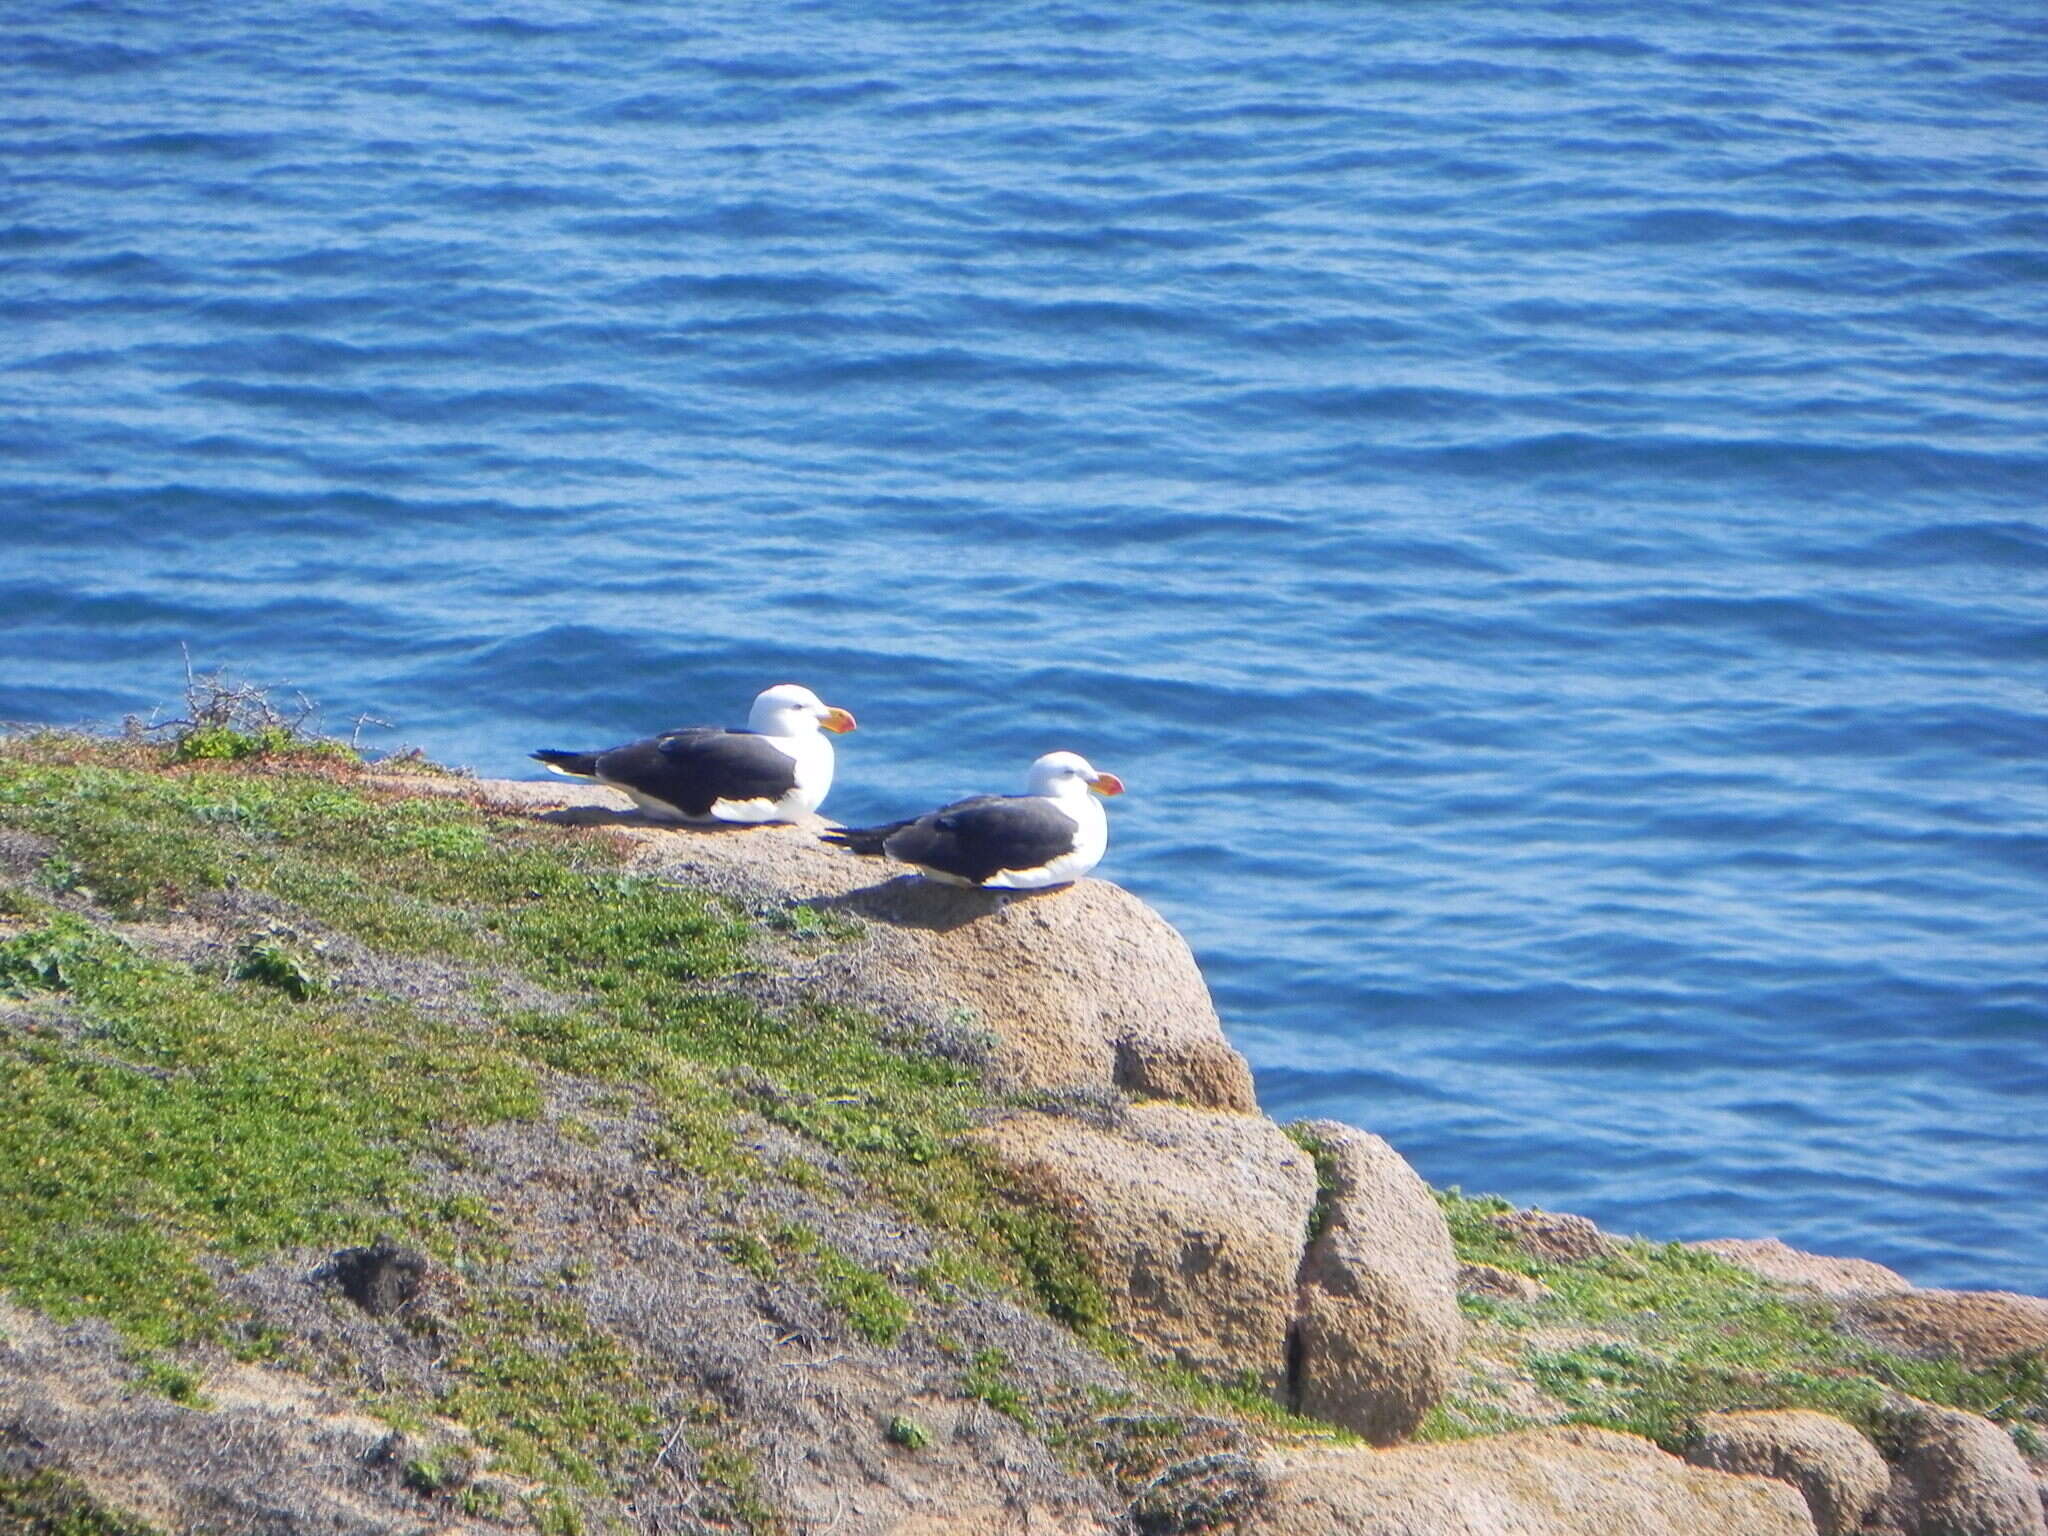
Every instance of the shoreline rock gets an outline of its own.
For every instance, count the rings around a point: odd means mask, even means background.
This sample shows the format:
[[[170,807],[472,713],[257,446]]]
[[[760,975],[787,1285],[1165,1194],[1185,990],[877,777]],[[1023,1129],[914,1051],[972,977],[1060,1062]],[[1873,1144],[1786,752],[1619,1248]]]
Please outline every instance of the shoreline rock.
[[[963,1023],[990,1036],[997,1073],[1018,1089],[1060,1092],[1116,1090],[1246,1114],[1258,1112],[1249,1065],[1228,1042],[1186,940],[1139,899],[1109,882],[1086,878],[1062,890],[1008,895],[946,886],[827,846],[816,835],[829,821],[759,827],[676,828],[618,808],[615,792],[577,783],[372,776],[371,783],[403,791],[451,796],[565,825],[609,828],[632,843],[631,867],[710,890],[758,911],[840,913],[865,921],[863,940],[819,960],[806,980],[839,999],[924,1031],[958,1031]]]
[[[2048,1303],[2004,1293],[1918,1291],[1881,1266],[1801,1254],[1780,1243],[1707,1243],[1762,1288],[1705,1262],[1602,1232],[1583,1218],[1432,1192],[1390,1146],[1368,1131],[1310,1121],[1289,1134],[1260,1112],[1185,942],[1140,901],[1106,882],[1008,899],[918,881],[827,848],[811,828],[663,829],[587,786],[371,775],[352,781],[401,795],[439,795],[592,830],[634,873],[712,891],[762,917],[739,972],[709,967],[746,998],[667,992],[589,1055],[539,1062],[540,1111],[462,1123],[452,1159],[421,1153],[434,1194],[504,1221],[517,1234],[482,1263],[423,1259],[440,1235],[429,1220],[380,1245],[252,1263],[208,1253],[225,1304],[298,1350],[289,1368],[239,1365],[210,1343],[179,1346],[153,1371],[205,1396],[173,1404],[121,1361],[107,1324],[25,1320],[0,1341],[0,1396],[42,1450],[0,1428],[0,1495],[21,1468],[183,1521],[201,1506],[220,1510],[219,1529],[272,1530],[259,1471],[268,1462],[308,1485],[307,1511],[357,1500],[364,1525],[750,1501],[796,1529],[844,1535],[1209,1529],[1252,1536],[2041,1536],[2039,1493],[2021,1429],[1903,1399],[1829,1395],[1862,1429],[1804,1409],[1700,1413],[1742,1402],[1718,1370],[1737,1318],[1839,1319],[1880,1343],[1889,1362],[1778,1339],[1759,1322],[1759,1395],[1798,1376],[1915,1380],[1905,1349],[1991,1364],[1997,1374],[1919,1388],[1959,1403],[2005,1381],[2037,1418],[2044,1405],[2024,1382]],[[487,1360],[481,1320],[520,1332],[520,1372],[549,1371],[557,1348],[590,1353],[584,1386],[645,1416],[604,1431],[593,1451],[627,1459],[602,1490],[512,1479],[456,1392]],[[651,1029],[688,1048],[699,1004],[730,1004],[755,1033],[648,1069],[708,1074],[715,1127],[752,1173],[676,1160],[670,1117],[693,1101],[625,1091],[582,1070]],[[907,1071],[926,1049],[976,1071],[937,1073],[968,1111],[892,1110],[891,1078],[833,1086],[838,1057],[772,1076],[769,1053],[842,1026]],[[176,892],[147,922],[119,922],[88,892],[33,898],[150,954],[205,923],[291,910],[246,862],[251,894]],[[470,1004],[436,1017],[513,1049],[592,1003],[525,988],[516,1019]],[[368,1440],[346,1417],[365,1382],[444,1405],[446,1427]],[[326,1007],[368,1017],[394,973],[368,950]],[[998,1224],[1022,1213],[1014,1258],[960,1261],[986,1195]],[[437,1008],[475,989],[504,1000],[488,973],[422,954]],[[342,798],[347,825],[404,837],[428,809]],[[569,886],[642,899],[589,845],[567,851]],[[302,1442],[255,1421],[263,1392],[311,1412],[324,1437]],[[69,1040],[60,989],[36,988],[14,1017]],[[478,895],[482,952],[520,929],[518,904]],[[178,1457],[218,1428],[248,1454],[201,1474]],[[1379,1445],[1310,1447],[1330,1432],[1269,1412],[1249,1388]],[[411,863],[348,862],[382,901],[418,873]],[[1648,1428],[1658,1445],[1605,1430],[1520,1425],[1596,1415]],[[924,1204],[879,1181],[944,1175],[953,1205]],[[91,1403],[70,1380],[87,1343],[106,1375]],[[1442,1404],[1431,1431],[1474,1438],[1397,1445]],[[623,962],[659,975],[667,954],[641,945]],[[244,1003],[278,1010],[290,1055],[289,999]]]

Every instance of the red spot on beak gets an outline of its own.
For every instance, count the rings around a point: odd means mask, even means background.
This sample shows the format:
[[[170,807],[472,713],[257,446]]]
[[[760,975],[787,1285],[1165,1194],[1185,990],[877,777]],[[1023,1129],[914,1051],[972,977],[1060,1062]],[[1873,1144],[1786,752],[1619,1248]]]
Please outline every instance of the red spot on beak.
[[[849,711],[831,706],[820,719],[821,728],[838,733],[850,732],[856,729],[855,718]]]
[[[1108,796],[1118,795],[1124,793],[1124,784],[1116,775],[1102,771],[1090,784],[1090,789],[1099,795]]]

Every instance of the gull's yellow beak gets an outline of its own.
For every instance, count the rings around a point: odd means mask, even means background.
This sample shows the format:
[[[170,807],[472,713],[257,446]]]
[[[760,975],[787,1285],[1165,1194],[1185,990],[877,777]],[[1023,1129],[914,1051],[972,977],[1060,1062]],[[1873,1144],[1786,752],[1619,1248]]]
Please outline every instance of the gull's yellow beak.
[[[837,733],[851,732],[856,729],[855,717],[848,711],[835,707],[829,707],[818,723],[822,728]]]
[[[1095,793],[1105,796],[1118,795],[1124,793],[1124,784],[1116,775],[1101,771],[1088,787]]]

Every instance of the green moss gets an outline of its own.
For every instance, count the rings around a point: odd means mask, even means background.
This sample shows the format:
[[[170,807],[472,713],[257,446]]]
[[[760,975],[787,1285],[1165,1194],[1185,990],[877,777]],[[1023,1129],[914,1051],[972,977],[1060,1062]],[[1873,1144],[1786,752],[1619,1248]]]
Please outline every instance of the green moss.
[[[18,1474],[0,1473],[0,1536],[159,1536],[155,1526],[109,1509],[92,1496],[77,1480],[50,1469]]]
[[[594,1492],[630,1486],[658,1450],[657,1417],[645,1385],[649,1373],[622,1345],[594,1328],[579,1306],[569,1299],[500,1286],[479,1293],[461,1317],[461,1343],[448,1363],[456,1382],[438,1404],[441,1413],[469,1427],[502,1471]]]
[[[1779,1289],[1705,1252],[1676,1244],[1624,1243],[1613,1253],[1570,1264],[1550,1264],[1522,1254],[1488,1218],[1512,1208],[1494,1197],[1471,1198],[1454,1189],[1438,1195],[1460,1257],[1537,1277],[1551,1290],[1549,1298],[1522,1304],[1466,1298],[1466,1309],[1493,1335],[1495,1350],[1564,1409],[1568,1420],[1622,1429],[1680,1449],[1700,1413],[1745,1408],[1808,1408],[1837,1415],[1873,1433],[1884,1433],[1886,1388],[2015,1423],[2048,1423],[2048,1366],[2036,1359],[1972,1369],[1953,1361],[1920,1361],[1862,1343],[1839,1329],[1839,1309],[1825,1300]],[[1445,1436],[1501,1424],[1502,1410],[1466,1395],[1448,1403],[1424,1433]],[[1557,1348],[1538,1339],[1592,1335],[1583,1343]]]
[[[234,979],[245,980],[272,987],[295,999],[306,1000],[325,992],[327,984],[311,957],[292,945],[274,939],[248,942],[241,946],[230,974]]]
[[[1036,1423],[1023,1392],[1009,1375],[1011,1360],[1005,1351],[995,1348],[986,1348],[977,1352],[961,1377],[961,1389],[964,1395],[976,1399],[1028,1428],[1036,1428]]]
[[[880,1274],[834,1251],[827,1250],[819,1254],[816,1261],[826,1301],[844,1316],[854,1332],[872,1344],[883,1346],[893,1344],[909,1325],[914,1314],[910,1305]]]
[[[1306,1245],[1313,1245],[1326,1228],[1334,1205],[1336,1178],[1334,1154],[1308,1130],[1305,1122],[1297,1122],[1283,1128],[1286,1135],[1310,1155],[1316,1172],[1317,1184],[1316,1198],[1306,1224]]]
[[[902,1415],[894,1415],[885,1430],[885,1438],[891,1443],[913,1451],[927,1447],[930,1442],[930,1434],[919,1422]]]
[[[177,737],[172,750],[173,760],[180,763],[210,761],[229,762],[288,753],[301,746],[302,740],[295,732],[281,725],[265,725],[246,731],[220,724],[206,724],[193,727]]]
[[[531,1073],[477,1040],[392,1003],[353,1013],[322,1004],[294,1004],[281,1013],[264,993],[218,983],[179,963],[155,959],[17,892],[8,904],[38,925],[0,944],[0,971],[15,985],[60,985],[87,1028],[75,1038],[45,1028],[0,1032],[0,1285],[59,1317],[108,1316],[136,1343],[160,1347],[229,1333],[232,1322],[197,1260],[210,1249],[244,1260],[294,1244],[338,1244],[409,1204],[414,1153],[440,1143],[444,1126],[532,1113],[538,1105]]]

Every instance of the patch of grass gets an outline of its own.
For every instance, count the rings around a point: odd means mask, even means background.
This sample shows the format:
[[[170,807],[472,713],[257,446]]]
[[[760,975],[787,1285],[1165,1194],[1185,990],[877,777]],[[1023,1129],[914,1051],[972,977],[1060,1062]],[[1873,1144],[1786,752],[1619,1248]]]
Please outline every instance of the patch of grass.
[[[449,1447],[426,1452],[408,1459],[401,1470],[401,1480],[406,1487],[426,1497],[454,1491],[469,1484],[476,1472],[476,1464],[471,1456],[459,1448]]]
[[[300,743],[295,733],[282,725],[268,725],[245,731],[222,724],[202,724],[184,731],[175,739],[173,760],[180,763],[208,761],[231,762],[249,758],[279,755],[292,751]]]
[[[1327,1423],[1298,1414],[1279,1404],[1253,1374],[1246,1371],[1233,1380],[1212,1381],[1174,1362],[1138,1359],[1128,1345],[1101,1339],[1097,1344],[1136,1376],[1157,1386],[1164,1395],[1211,1413],[1252,1421],[1280,1434],[1309,1438],[1334,1444],[1355,1444],[1358,1437]]]
[[[831,1249],[822,1250],[815,1258],[826,1301],[844,1316],[854,1332],[870,1343],[885,1347],[895,1342],[908,1327],[914,1314],[910,1305],[881,1275]]]
[[[930,1444],[930,1433],[916,1421],[903,1415],[894,1415],[885,1429],[885,1438],[891,1443],[913,1451],[923,1449]]]
[[[978,1400],[1029,1429],[1036,1429],[1036,1423],[1023,1392],[1009,1375],[1011,1361],[1006,1352],[997,1348],[986,1348],[977,1352],[961,1376],[961,1390],[965,1396]]]
[[[2036,1359],[1972,1369],[1953,1361],[1922,1361],[1862,1343],[1838,1329],[1839,1309],[1822,1299],[1778,1289],[1709,1254],[1677,1244],[1624,1243],[1613,1253],[1570,1264],[1542,1262],[1520,1252],[1487,1218],[1512,1208],[1505,1201],[1450,1190],[1437,1195],[1461,1258],[1535,1276],[1552,1289],[1550,1297],[1526,1303],[1466,1302],[1488,1336],[1488,1348],[1562,1406],[1567,1420],[1625,1430],[1678,1450],[1701,1413],[1748,1408],[1808,1408],[1836,1415],[1876,1435],[1885,1432],[1884,1392],[1889,1388],[2012,1423],[2048,1424],[2048,1365]],[[1457,1398],[1424,1431],[1451,1434],[1500,1419],[1503,1410],[1482,1400]],[[1537,1341],[1576,1336],[1584,1341],[1560,1346]]]
[[[706,1519],[743,1529],[755,1536],[777,1536],[785,1529],[782,1519],[767,1502],[760,1488],[758,1469],[751,1453],[721,1441],[706,1439],[697,1444],[699,1478],[712,1496],[700,1512]]]
[[[720,1240],[720,1246],[730,1260],[763,1283],[771,1283],[778,1277],[779,1268],[773,1247],[756,1232],[742,1229],[724,1234]]]
[[[13,985],[61,985],[88,1025],[77,1039],[46,1030],[0,1032],[0,1285],[58,1317],[107,1316],[136,1344],[157,1348],[230,1335],[231,1319],[198,1261],[209,1250],[246,1260],[295,1244],[338,1244],[392,1212],[409,1209],[413,1153],[439,1144],[446,1126],[532,1114],[538,1105],[532,1073],[479,1040],[390,1003],[365,1015],[311,1002],[281,1013],[261,995],[218,984],[177,963],[152,958],[17,891],[8,904],[40,924],[6,942],[0,968]]]
[[[897,1341],[915,1317],[912,1305],[882,1275],[833,1248],[809,1227],[797,1222],[784,1222],[766,1238],[750,1230],[729,1234],[723,1245],[734,1260],[764,1281],[802,1273],[815,1279],[826,1302],[837,1311],[856,1335],[883,1348]]]
[[[475,1296],[461,1318],[462,1339],[449,1363],[455,1382],[438,1403],[439,1411],[465,1425],[494,1455],[494,1469],[596,1493],[632,1486],[660,1446],[656,1414],[646,1388],[647,1371],[620,1343],[595,1329],[579,1307],[567,1299],[498,1286]]]
[[[246,942],[240,946],[230,973],[233,978],[271,987],[290,997],[303,1001],[325,993],[328,985],[311,957],[295,946],[277,939]]]
[[[91,1495],[77,1480],[49,1468],[25,1473],[0,1473],[0,1536],[161,1536],[157,1528],[135,1518],[110,1509]]]
[[[39,990],[66,992],[85,974],[95,957],[104,954],[111,943],[88,923],[52,915],[52,920],[0,943],[0,988],[21,997]],[[14,916],[43,915],[49,910],[34,903],[0,897],[0,910]]]
[[[191,1407],[207,1407],[199,1376],[174,1360],[153,1352],[144,1351],[133,1356],[143,1382],[149,1389],[170,1400]]]
[[[572,1009],[504,1014],[506,1042],[526,1062],[590,1078],[633,1084],[651,1092],[666,1121],[650,1155],[736,1188],[764,1174],[732,1141],[733,1112],[744,1106],[824,1144],[902,1213],[956,1237],[994,1279],[1019,1284],[1059,1320],[1084,1328],[1104,1319],[1099,1289],[1059,1222],[1016,1198],[997,1169],[959,1138],[989,1101],[972,1071],[892,1042],[872,1017],[821,1004],[774,1013],[709,985],[749,961],[750,929],[734,913],[698,893],[616,870],[618,850],[603,834],[567,832],[440,798],[377,799],[334,770],[256,765],[138,766],[132,745],[105,753],[71,740],[61,753],[16,741],[0,752],[0,820],[56,839],[92,897],[128,912],[172,911],[231,882],[285,900],[307,915],[384,951],[513,968],[587,1000]]]

